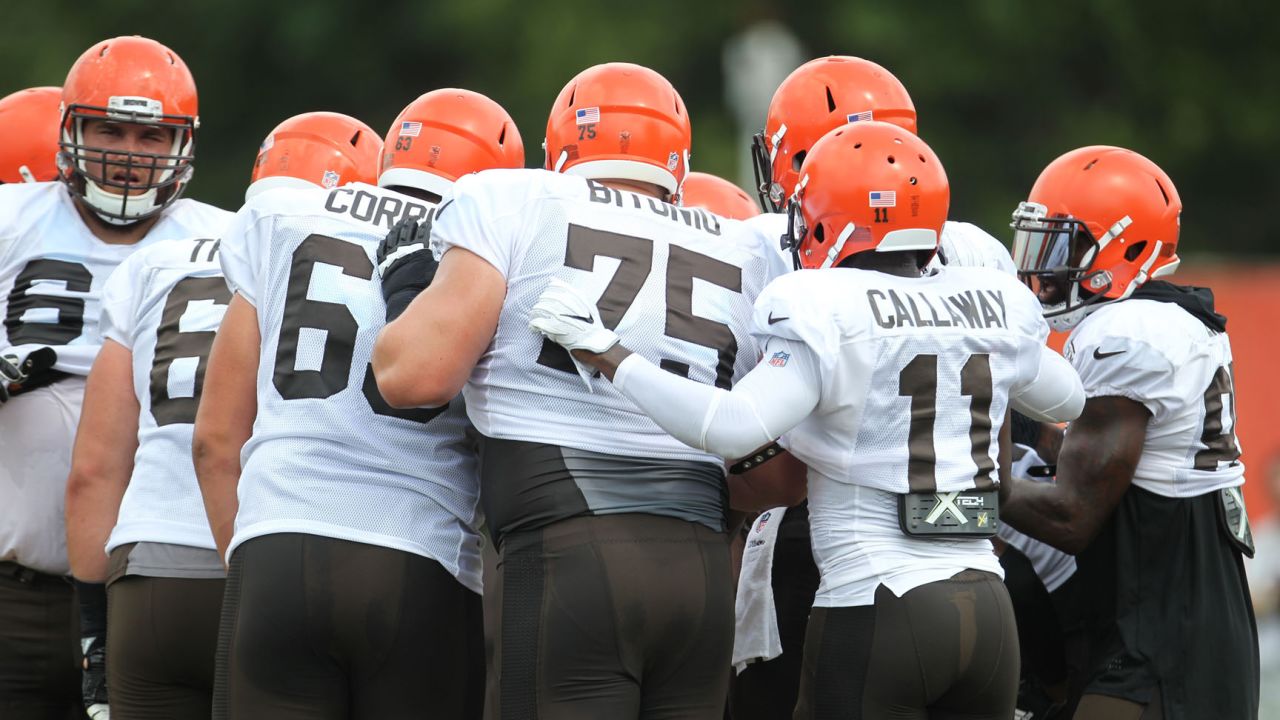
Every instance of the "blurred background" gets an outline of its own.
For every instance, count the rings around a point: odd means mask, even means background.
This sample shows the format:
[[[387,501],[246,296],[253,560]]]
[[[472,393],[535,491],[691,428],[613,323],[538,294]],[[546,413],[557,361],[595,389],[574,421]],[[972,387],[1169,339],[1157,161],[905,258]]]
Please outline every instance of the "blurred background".
[[[1086,144],[1120,144],[1149,156],[1173,177],[1184,204],[1180,282],[1212,285],[1235,345],[1239,432],[1250,477],[1246,492],[1260,544],[1274,553],[1254,563],[1263,615],[1280,604],[1280,532],[1274,510],[1280,490],[1280,424],[1269,411],[1280,406],[1280,383],[1271,378],[1280,352],[1272,319],[1280,307],[1280,239],[1274,225],[1280,207],[1280,85],[1280,4],[1231,0],[1137,0],[904,2],[843,0],[704,2],[657,0],[631,4],[562,0],[387,1],[360,5],[336,0],[229,0],[175,4],[136,0],[5,2],[0,30],[0,96],[33,85],[60,85],[71,63],[95,41],[120,34],[143,34],[167,44],[188,62],[200,90],[201,121],[191,196],[229,208],[238,207],[259,142],[277,122],[300,111],[329,110],[349,113],[383,132],[404,104],[431,88],[457,86],[483,92],[507,107],[521,129],[529,165],[539,165],[547,109],[560,88],[578,71],[597,62],[624,60],[645,64],[668,76],[686,100],[694,127],[693,167],[732,179],[750,190],[748,138],[762,126],[769,97],[787,73],[805,60],[825,54],[855,54],[883,64],[904,82],[918,107],[921,133],[942,158],[952,183],[952,216],[977,223],[1007,243],[1009,215],[1044,165],[1064,151]]]

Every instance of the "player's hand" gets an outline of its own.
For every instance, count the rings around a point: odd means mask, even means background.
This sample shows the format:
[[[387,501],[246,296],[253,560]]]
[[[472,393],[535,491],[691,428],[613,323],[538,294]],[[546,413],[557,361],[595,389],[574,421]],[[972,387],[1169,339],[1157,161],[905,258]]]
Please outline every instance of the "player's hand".
[[[56,351],[48,347],[41,347],[29,353],[25,359],[19,362],[17,355],[9,354],[0,357],[0,403],[6,402],[12,395],[46,386],[65,376],[54,369],[57,359]]]
[[[109,713],[106,674],[106,660],[105,633],[82,637],[83,660],[82,669],[82,698],[88,716],[97,720],[109,720]]]
[[[570,285],[558,279],[552,279],[531,310],[529,327],[569,350],[582,350],[601,355],[618,343],[619,339],[616,333],[604,327],[596,307]]]
[[[541,295],[531,311],[529,327],[569,350],[574,363],[588,390],[594,392],[591,381],[596,369],[587,367],[572,351],[579,350],[599,355],[604,353],[618,344],[619,338],[614,332],[604,327],[596,307],[569,284],[554,278]]]
[[[430,222],[420,223],[408,217],[395,224],[380,244],[376,255],[383,294],[386,304],[386,320],[389,322],[399,316],[415,297],[428,287],[434,276],[438,266],[429,245]]]
[[[0,356],[0,403],[7,402],[10,397],[10,385],[20,383],[23,378],[20,368],[20,364],[16,355],[9,354]]]

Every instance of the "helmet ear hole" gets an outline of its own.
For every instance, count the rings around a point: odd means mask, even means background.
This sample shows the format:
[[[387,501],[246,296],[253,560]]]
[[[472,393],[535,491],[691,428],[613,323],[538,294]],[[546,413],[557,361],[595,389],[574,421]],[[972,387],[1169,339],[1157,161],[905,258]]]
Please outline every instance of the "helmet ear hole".
[[[812,230],[815,240],[819,243],[825,243],[825,237],[824,226],[822,223],[818,223]]]
[[[807,154],[807,151],[802,150],[795,154],[792,159],[792,170],[798,172],[800,169]]]
[[[1145,249],[1148,242],[1144,240],[1136,243],[1126,249],[1124,256],[1126,260],[1131,262],[1140,256]]]

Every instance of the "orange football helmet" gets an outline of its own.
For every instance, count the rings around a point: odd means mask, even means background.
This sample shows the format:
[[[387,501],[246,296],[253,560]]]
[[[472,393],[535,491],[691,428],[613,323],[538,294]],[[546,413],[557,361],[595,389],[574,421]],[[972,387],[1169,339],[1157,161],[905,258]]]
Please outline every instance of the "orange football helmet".
[[[682,99],[668,80],[650,68],[628,63],[606,63],[583,70],[563,88],[554,103],[548,121],[544,145],[546,169],[596,179],[619,179],[646,182],[662,187],[673,198],[677,198],[688,169],[691,140],[691,125]]]
[[[1060,331],[1072,328],[1089,312],[1103,303],[1127,298],[1147,280],[1173,274],[1180,262],[1176,251],[1180,227],[1181,202],[1171,178],[1155,164],[1136,152],[1111,146],[1090,146],[1068,152],[1050,163],[1040,175],[1027,198],[1013,214],[1013,256],[1021,277],[1039,296],[1051,326]]]
[[[37,87],[18,91],[0,99],[0,137],[9,139],[0,144],[0,183],[33,182],[51,181],[57,178],[58,129],[61,89],[57,87]]]
[[[195,132],[199,124],[196,86],[187,66],[175,52],[155,41],[135,35],[101,41],[83,53],[72,67],[63,87],[59,170],[61,179],[104,221],[114,224],[129,224],[158,213],[178,198],[191,176]],[[162,154],[142,152],[109,152],[84,144],[83,124],[86,119],[104,119],[123,123],[157,126],[173,130],[172,150]],[[140,182],[111,179],[112,169],[123,169],[126,176],[140,169],[144,179]],[[103,176],[91,177],[86,163],[100,164]],[[139,195],[129,193],[144,188]]]
[[[246,200],[266,190],[283,186],[293,186],[333,188],[353,182],[376,183],[383,141],[368,125],[347,115],[331,112],[310,112],[294,116],[282,122],[268,134],[262,143],[252,171],[250,187],[246,190]]]
[[[917,130],[916,112],[912,101],[904,86],[892,73],[874,62],[850,56],[829,56],[809,61],[792,72],[777,89],[771,101],[764,130],[753,138],[752,152],[760,201],[766,212],[782,212],[799,178],[799,170],[806,154],[814,144],[829,131],[847,123],[870,120],[889,122],[915,134]]]
[[[460,176],[493,168],[523,168],[524,152],[521,136],[512,118],[500,105],[486,96],[469,90],[450,88],[431,91],[413,101],[398,115],[385,137],[381,172],[378,179],[379,186],[406,186],[443,196]]]
[[[833,130],[812,146],[801,166],[797,186],[788,207],[788,238],[801,268],[832,268],[851,255],[867,251],[916,251],[919,255],[921,268],[932,258],[949,208],[949,183],[941,163],[925,142],[903,128],[880,121],[855,122]]]
[[[694,171],[686,175],[681,196],[682,205],[690,207],[701,207],[721,216],[734,219],[746,219],[760,214],[761,210],[748,194],[736,185],[715,175]]]

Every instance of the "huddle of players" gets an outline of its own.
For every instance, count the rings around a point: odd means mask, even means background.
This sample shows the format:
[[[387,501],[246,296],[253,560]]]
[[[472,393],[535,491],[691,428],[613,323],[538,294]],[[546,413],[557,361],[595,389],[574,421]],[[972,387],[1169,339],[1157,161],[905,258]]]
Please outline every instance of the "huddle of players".
[[[1257,655],[1239,555],[1248,550],[1226,328],[1209,295],[1152,280],[1174,270],[1180,202],[1170,179],[1147,159],[1119,148],[1085,147],[1053,161],[1015,214],[1014,266],[999,243],[973,226],[947,221],[950,188],[940,160],[915,133],[915,111],[902,85],[880,66],[857,58],[827,57],[801,66],[778,90],[755,149],[765,216],[729,183],[689,174],[690,121],[677,91],[653,70],[619,62],[588,68],[563,88],[547,122],[545,170],[525,170],[521,136],[501,106],[469,90],[434,90],[406,106],[383,141],[364,123],[329,112],[289,118],[263,141],[243,208],[233,217],[178,196],[189,176],[196,121],[195,84],[173,51],[145,38],[114,38],[86,51],[63,86],[58,181],[0,188],[0,284],[6,305],[0,451],[6,458],[2,578],[66,604],[66,551],[47,541],[65,476],[69,568],[79,580],[110,583],[106,644],[111,707],[119,717],[228,717],[722,717],[734,639],[733,574],[726,537],[729,504],[761,508],[807,484],[812,550],[820,578],[801,651],[786,640],[776,694],[796,717],[1011,717],[1018,693],[1019,637],[991,537],[1002,520],[1078,555],[1087,665],[1065,695],[1080,717],[1250,717],[1256,713]],[[1011,410],[1045,436],[1080,416],[1061,444],[1056,485],[1007,479]],[[777,459],[726,477],[725,464],[781,439],[808,477]],[[480,517],[500,556],[482,589],[494,605],[491,628],[481,619]],[[1046,318],[1072,333],[1065,360],[1046,348]],[[85,614],[87,659],[101,667],[102,623]]]

